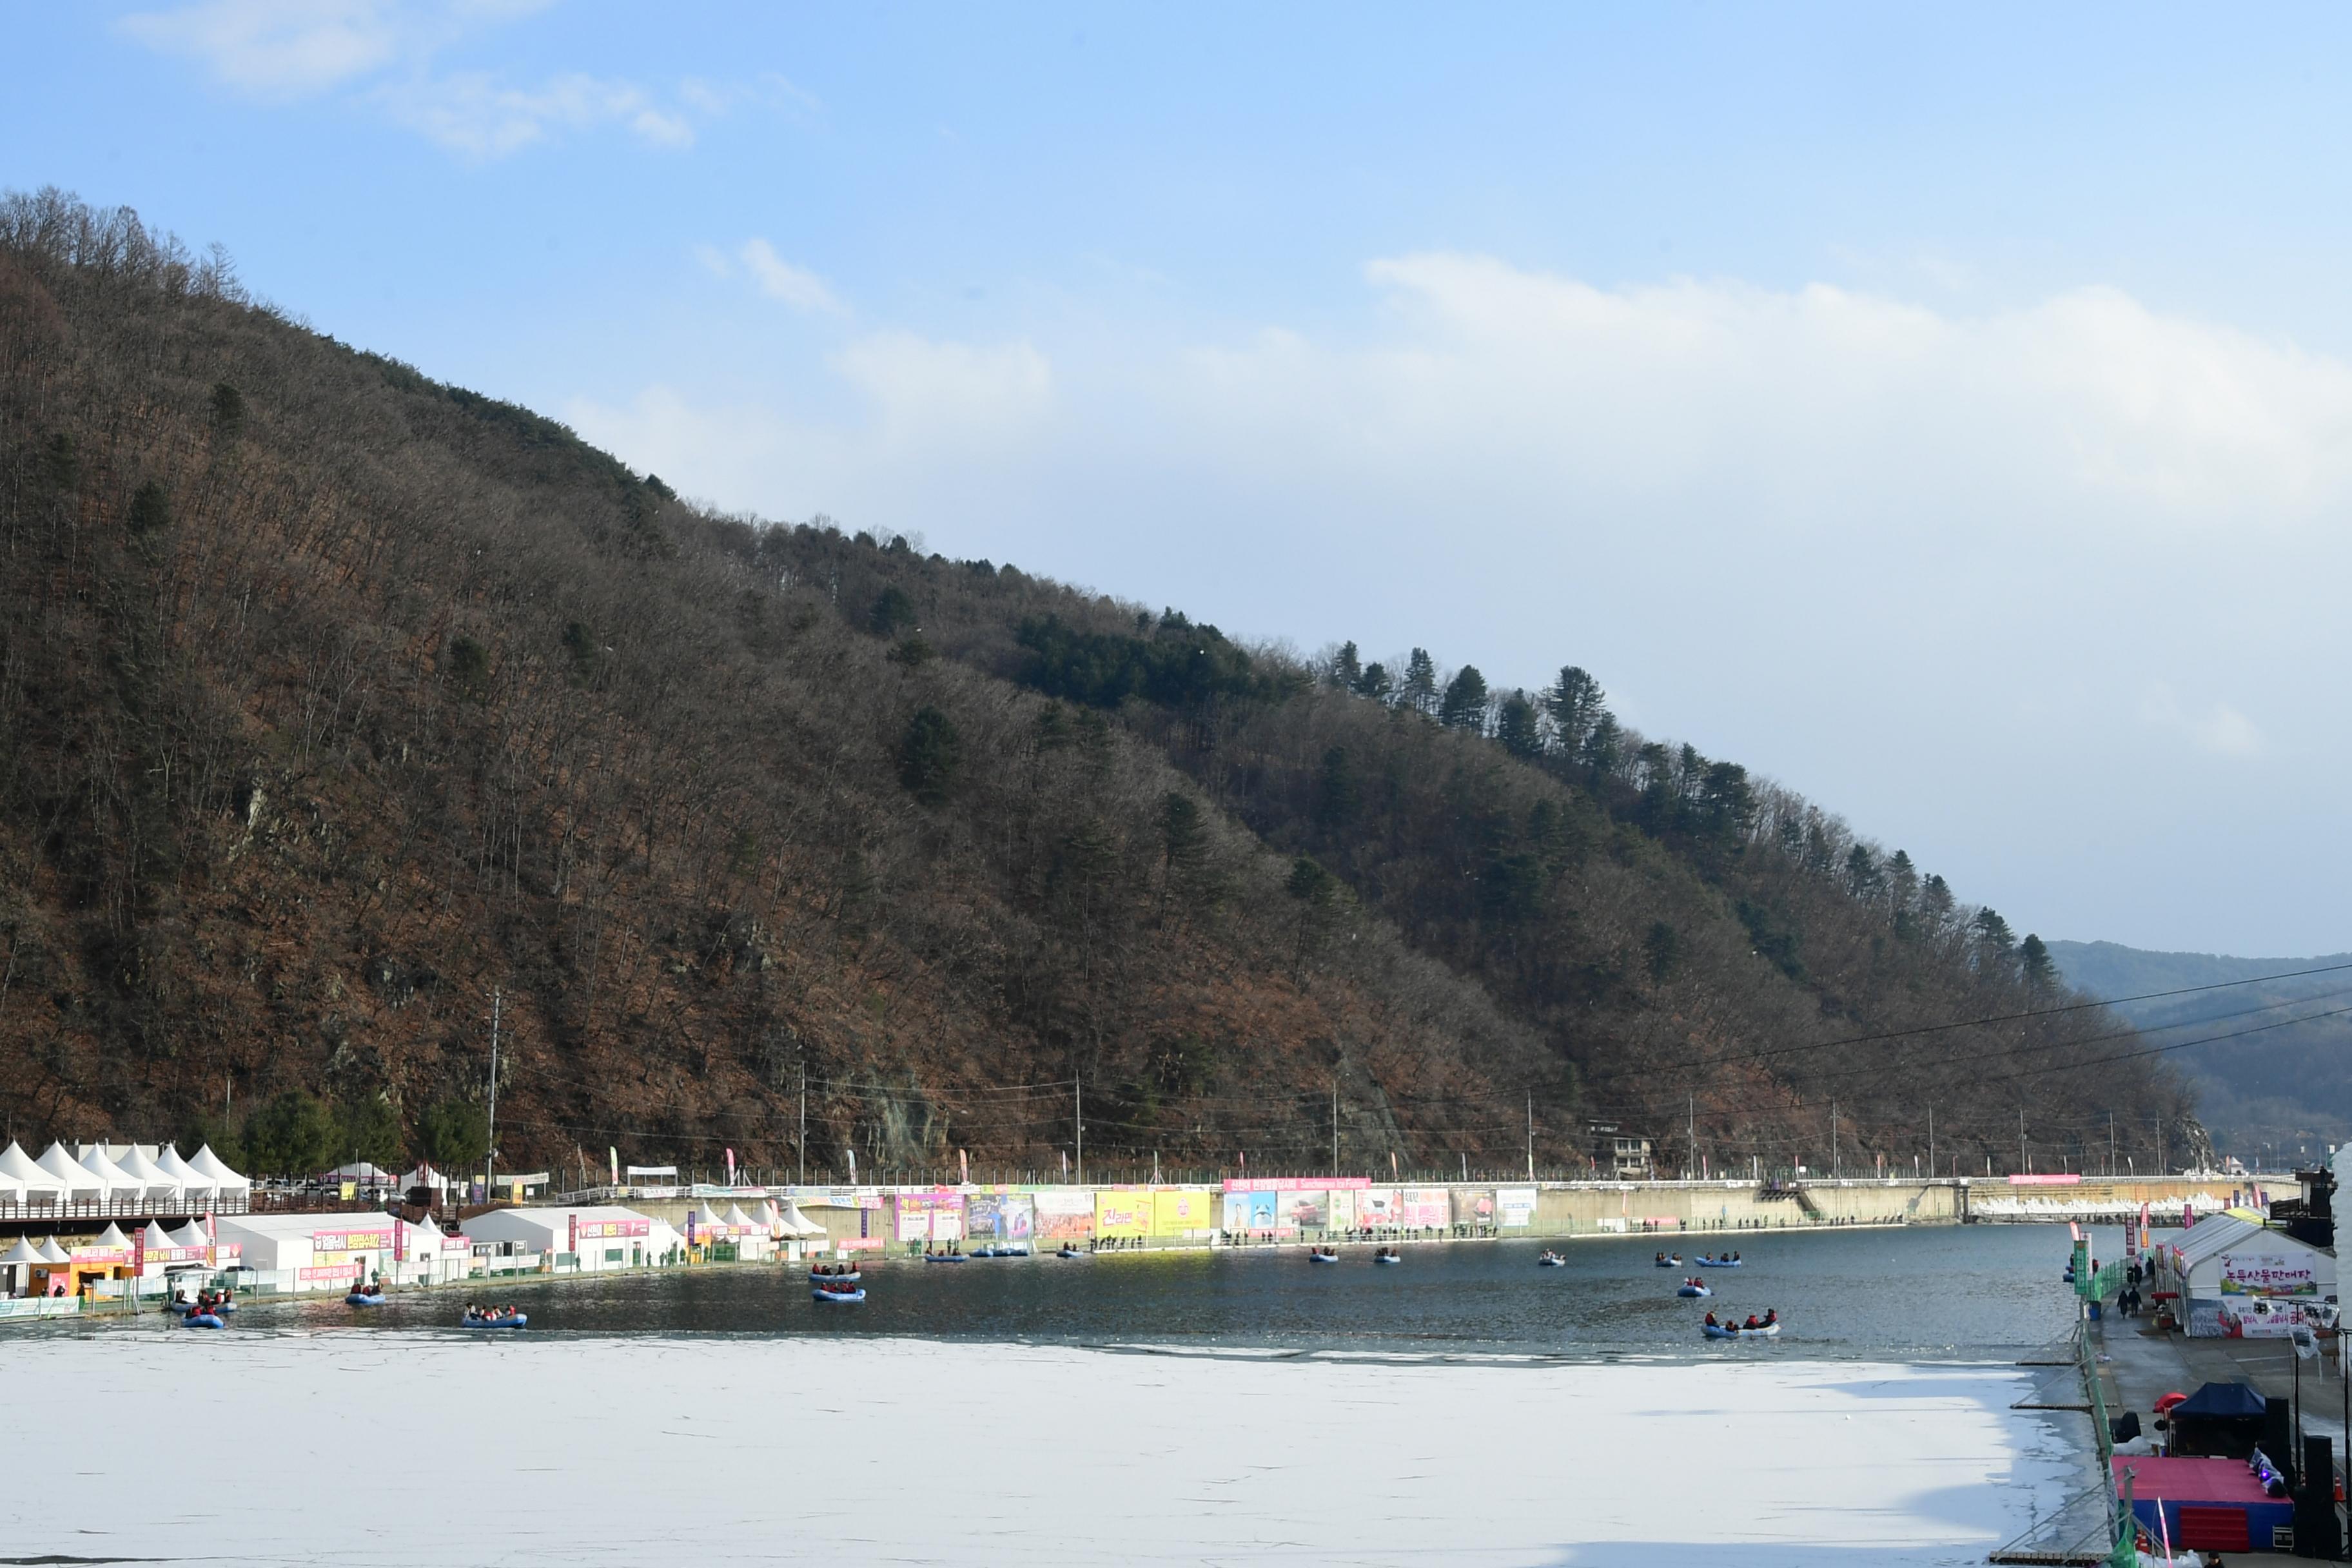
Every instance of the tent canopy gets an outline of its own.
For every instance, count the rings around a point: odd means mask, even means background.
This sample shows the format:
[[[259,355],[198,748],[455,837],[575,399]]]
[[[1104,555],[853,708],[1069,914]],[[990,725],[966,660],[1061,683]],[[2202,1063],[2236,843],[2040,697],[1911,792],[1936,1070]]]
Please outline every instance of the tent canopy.
[[[351,1181],[376,1184],[389,1184],[400,1180],[394,1173],[368,1162],[355,1162],[340,1166],[323,1173],[325,1178],[340,1181]]]
[[[210,1190],[217,1185],[215,1180],[196,1171],[180,1156],[174,1146],[165,1145],[157,1156],[156,1164],[171,1180],[180,1183],[184,1187],[200,1190]]]
[[[0,1176],[27,1190],[60,1194],[64,1191],[64,1183],[36,1163],[16,1142],[11,1141],[5,1151],[0,1151]]]
[[[169,1234],[169,1244],[174,1247],[188,1248],[203,1248],[212,1244],[203,1230],[193,1219],[184,1224],[179,1229]]]
[[[768,1227],[761,1222],[756,1221],[745,1214],[739,1205],[731,1205],[725,1217],[725,1223],[741,1232],[755,1232],[763,1231]]]
[[[202,1176],[209,1179],[223,1189],[249,1189],[252,1184],[249,1179],[233,1171],[215,1155],[207,1142],[188,1162],[191,1168]]]
[[[147,1248],[160,1250],[172,1248],[177,1245],[157,1221],[151,1220],[141,1234]]]
[[[2248,1384],[2242,1382],[2208,1382],[2188,1399],[2174,1406],[2171,1413],[2174,1417],[2204,1417],[2214,1418],[2264,1417],[2267,1409],[2265,1399]]]
[[[20,1237],[14,1247],[5,1255],[0,1255],[0,1267],[44,1263],[48,1261],[24,1238]]]
[[[109,1226],[94,1241],[93,1246],[102,1248],[129,1249],[132,1242],[115,1223],[110,1222]]]
[[[825,1227],[808,1219],[801,1210],[796,1200],[787,1200],[781,1214],[784,1226],[789,1233],[803,1237],[821,1237],[826,1234]]]
[[[174,1188],[181,1184],[179,1180],[163,1170],[139,1145],[129,1145],[123,1153],[111,1157],[118,1168],[152,1188]]]
[[[39,1251],[40,1260],[46,1264],[62,1264],[70,1262],[70,1256],[62,1249],[53,1237],[45,1239]]]
[[[60,1143],[54,1142],[35,1163],[69,1192],[104,1192],[107,1186],[104,1179],[76,1163]]]
[[[117,1192],[143,1196],[147,1183],[123,1170],[105,1155],[99,1145],[90,1145],[79,1161],[80,1167],[96,1177],[110,1196]]]

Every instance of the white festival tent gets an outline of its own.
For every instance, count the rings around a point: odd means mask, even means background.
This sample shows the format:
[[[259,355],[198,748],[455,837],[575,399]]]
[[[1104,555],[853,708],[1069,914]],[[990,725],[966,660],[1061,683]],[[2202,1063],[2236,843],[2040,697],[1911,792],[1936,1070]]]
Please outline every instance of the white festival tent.
[[[104,1195],[110,1200],[126,1198],[142,1203],[147,1194],[145,1183],[123,1170],[106,1156],[98,1145],[89,1145],[79,1163],[103,1184]]]
[[[724,1222],[740,1235],[766,1235],[769,1227],[762,1222],[754,1220],[742,1210],[739,1205],[731,1204]]]
[[[444,1192],[458,1184],[456,1180],[443,1174],[427,1163],[421,1164],[399,1178],[399,1184],[404,1191],[422,1187],[436,1192]]]
[[[225,1194],[235,1193],[250,1194],[252,1184],[248,1178],[231,1170],[205,1144],[187,1163],[202,1177],[209,1180]]]
[[[822,1237],[828,1234],[824,1226],[810,1220],[800,1209],[797,1200],[787,1198],[780,1217],[787,1234],[806,1237]]]
[[[43,1264],[47,1260],[24,1238],[20,1237],[14,1247],[5,1255],[0,1255],[0,1267],[10,1267]]]
[[[177,1245],[157,1221],[151,1220],[140,1234],[144,1246],[152,1254],[173,1249]]]
[[[26,1198],[39,1194],[54,1201],[63,1201],[68,1184],[35,1162],[17,1143],[12,1141],[0,1154],[0,1178],[15,1185]]]
[[[174,1247],[202,1249],[211,1245],[210,1239],[196,1221],[191,1220],[168,1235],[169,1245]]]
[[[129,1252],[132,1246],[131,1240],[114,1222],[110,1222],[105,1231],[100,1234],[91,1244],[94,1248]]]
[[[180,1184],[184,1200],[191,1205],[212,1201],[217,1185],[214,1180],[197,1172],[179,1155],[174,1145],[164,1145],[157,1157],[156,1165],[171,1179]]]
[[[151,1201],[168,1203],[178,1199],[182,1183],[157,1165],[142,1145],[122,1146],[122,1152],[110,1155],[118,1168],[142,1184]]]
[[[732,1229],[730,1223],[717,1214],[707,1201],[699,1205],[696,1221],[698,1231],[701,1236],[719,1236],[731,1234]]]
[[[107,1189],[103,1178],[78,1164],[61,1144],[54,1142],[35,1163],[65,1185],[68,1202],[94,1201],[104,1196]]]
[[[70,1256],[56,1243],[54,1237],[45,1239],[39,1250],[41,1261],[47,1265],[70,1264]]]

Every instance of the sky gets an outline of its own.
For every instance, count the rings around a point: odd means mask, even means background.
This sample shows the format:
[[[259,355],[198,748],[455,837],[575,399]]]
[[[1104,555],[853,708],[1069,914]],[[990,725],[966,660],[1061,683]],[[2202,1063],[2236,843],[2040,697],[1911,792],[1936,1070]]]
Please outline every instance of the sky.
[[[2352,949],[2347,589],[2352,589],[2352,135],[2343,90],[2352,13],[2324,8],[1735,6],[691,6],[496,0],[153,0],[24,9],[9,30],[28,61],[0,101],[0,185],[62,187],[233,254],[249,288],[329,334],[551,415],[690,497],[765,517],[897,531],[1312,652],[1345,637],[1376,658],[1420,646],[1507,689],[1590,668],[1626,722],[1780,781],[2041,935],[2269,957]]]

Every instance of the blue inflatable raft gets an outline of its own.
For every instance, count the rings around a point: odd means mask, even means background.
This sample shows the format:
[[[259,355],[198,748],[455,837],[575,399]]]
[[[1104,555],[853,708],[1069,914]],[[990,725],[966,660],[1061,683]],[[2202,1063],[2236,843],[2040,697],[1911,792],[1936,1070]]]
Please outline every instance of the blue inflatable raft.
[[[520,1329],[526,1326],[528,1321],[527,1314],[518,1313],[509,1318],[490,1319],[467,1313],[461,1320],[461,1326],[470,1329],[492,1330],[508,1329]]]
[[[812,1291],[813,1301],[840,1304],[854,1304],[863,1302],[867,1297],[862,1287],[852,1290],[843,1291],[817,1289]]]

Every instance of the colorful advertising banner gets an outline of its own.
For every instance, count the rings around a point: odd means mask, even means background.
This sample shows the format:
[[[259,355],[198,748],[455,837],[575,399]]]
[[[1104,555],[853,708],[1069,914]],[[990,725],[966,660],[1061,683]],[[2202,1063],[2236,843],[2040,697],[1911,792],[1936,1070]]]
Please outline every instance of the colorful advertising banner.
[[[1066,1189],[1042,1190],[1033,1195],[1036,1236],[1041,1239],[1058,1241],[1085,1241],[1093,1235],[1095,1206],[1091,1193]]]
[[[1271,1233],[1277,1229],[1282,1195],[1271,1191],[1229,1191],[1224,1194],[1223,1227],[1229,1232]]]
[[[1325,1228],[1335,1231],[1354,1229],[1358,1224],[1358,1209],[1359,1191],[1350,1189],[1333,1189],[1327,1194]]]
[[[1279,1227],[1294,1232],[1303,1229],[1324,1229],[1329,1226],[1330,1200],[1333,1194],[1319,1190],[1292,1192],[1281,1194]]]
[[[1035,1233],[1035,1206],[1030,1195],[1016,1194],[973,1194],[965,1195],[964,1220],[966,1237],[1017,1241],[1029,1240]]]
[[[2317,1296],[2320,1290],[2310,1256],[2222,1253],[2220,1257],[2221,1291],[2223,1296]]]
[[[1216,1195],[1205,1190],[1158,1191],[1151,1194],[1151,1234],[1160,1237],[1183,1237],[1211,1232],[1216,1228]]]
[[[2188,1331],[2191,1336],[2243,1339],[2287,1339],[2305,1309],[2297,1301],[2241,1297],[2221,1301],[2190,1300]]]
[[[939,1194],[901,1194],[895,1196],[898,1241],[958,1241],[963,1237],[964,1198],[960,1193]]]
[[[1394,1188],[1368,1188],[1357,1194],[1358,1220],[1360,1226],[1366,1227],[1395,1226],[1402,1224],[1401,1194]]]
[[[581,1220],[575,1214],[572,1221],[576,1229],[572,1238],[575,1244],[572,1249],[577,1251],[577,1240],[623,1237],[644,1237],[649,1236],[650,1220],[644,1218],[615,1220]]]
[[[1094,1214],[1095,1234],[1097,1237],[1142,1237],[1148,1234],[1151,1216],[1151,1194],[1147,1191],[1122,1190],[1118,1191],[1097,1191],[1094,1195]]]
[[[1401,1224],[1412,1228],[1441,1228],[1448,1224],[1451,1216],[1451,1203],[1448,1189],[1439,1188],[1405,1189],[1402,1194]]]
[[[1498,1225],[1505,1228],[1527,1227],[1533,1224],[1538,1200],[1538,1190],[1531,1187],[1497,1189],[1496,1197]]]
[[[373,1251],[389,1249],[393,1246],[394,1232],[388,1224],[381,1227],[355,1228],[340,1231],[320,1231],[312,1233],[311,1243],[314,1253]]]
[[[1492,1189],[1462,1189],[1453,1192],[1453,1222],[1458,1225],[1493,1226],[1496,1222],[1496,1194]]]

